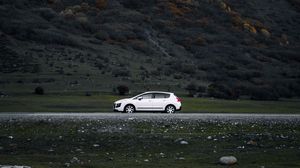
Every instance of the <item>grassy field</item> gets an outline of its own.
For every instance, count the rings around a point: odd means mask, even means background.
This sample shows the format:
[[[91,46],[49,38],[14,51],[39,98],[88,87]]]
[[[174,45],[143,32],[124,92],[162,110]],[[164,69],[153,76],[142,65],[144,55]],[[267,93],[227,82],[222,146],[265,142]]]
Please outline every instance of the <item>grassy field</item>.
[[[0,112],[108,112],[112,111],[112,106],[113,102],[124,97],[113,95],[106,94],[102,94],[98,93],[91,96],[87,96],[76,94],[65,94],[61,95],[55,94],[40,95],[26,94],[0,98]],[[182,97],[183,102],[183,108],[182,112],[207,112],[230,113],[300,113],[300,99],[288,99],[277,101],[264,101],[242,100],[227,100],[204,98],[196,98]]]
[[[150,168],[155,167],[161,168],[166,167],[180,168],[187,167],[204,167],[209,168],[226,167],[218,164],[218,161],[221,156],[232,155],[238,158],[238,164],[232,167],[254,168],[269,167],[275,168],[288,167],[300,167],[300,130],[299,123],[285,122],[274,122],[270,121],[261,123],[259,122],[248,123],[213,121],[214,122],[174,120],[160,120],[156,121],[142,120],[63,120],[46,120],[26,121],[17,120],[11,121],[4,121],[0,122],[0,163],[12,165],[26,165],[34,168],[59,167],[89,168],[100,167],[104,168],[113,167],[121,167],[125,168],[140,167]],[[180,144],[184,140],[189,144]]]

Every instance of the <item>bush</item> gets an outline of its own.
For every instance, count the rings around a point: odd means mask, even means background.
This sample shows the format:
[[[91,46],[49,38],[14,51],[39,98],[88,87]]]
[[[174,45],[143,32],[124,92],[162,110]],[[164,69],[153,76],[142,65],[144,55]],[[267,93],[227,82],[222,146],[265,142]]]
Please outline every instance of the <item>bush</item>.
[[[119,69],[112,70],[114,71],[112,73],[114,77],[127,77],[131,76],[131,74],[129,70],[127,69],[123,69],[119,68]]]
[[[32,68],[32,73],[37,73],[41,72],[41,66],[38,64],[34,64]]]
[[[125,1],[121,1],[122,5],[126,8],[133,9],[137,9],[142,8],[148,6],[152,6],[150,5],[154,4],[155,1],[153,0],[123,0]]]
[[[120,95],[124,95],[128,93],[129,93],[129,88],[127,86],[123,85],[119,85],[117,88],[117,90],[119,94]]]
[[[196,96],[197,90],[197,85],[196,84],[192,82],[193,83],[188,84],[185,89],[188,91],[188,96],[193,97],[194,97],[195,94]]]
[[[96,0],[96,7],[99,9],[105,9],[107,6],[107,0]]]
[[[253,100],[277,100],[279,99],[279,95],[272,87],[268,86],[257,86],[259,87],[255,87],[251,88],[251,93],[250,93],[252,101]]]
[[[131,42],[130,40],[130,45],[134,50],[144,53],[146,55],[150,55],[154,53],[154,52],[149,46],[146,42],[139,40],[132,40]]]
[[[38,87],[36,87],[34,93],[38,95],[44,95],[44,89],[40,86]]]
[[[98,40],[103,40],[104,41],[109,39],[109,34],[107,32],[103,31],[100,31],[95,34],[95,38],[100,39]]]
[[[207,95],[211,97],[217,98],[228,99],[238,99],[240,95],[239,90],[236,88],[231,87],[223,84],[213,83],[207,87]]]
[[[289,3],[292,3],[290,4],[299,10],[300,8],[300,1],[298,0],[288,0]]]
[[[49,8],[37,8],[39,9],[34,9],[33,12],[38,14],[39,15],[43,18],[47,20],[48,21],[49,21],[58,16],[57,14],[53,9]]]

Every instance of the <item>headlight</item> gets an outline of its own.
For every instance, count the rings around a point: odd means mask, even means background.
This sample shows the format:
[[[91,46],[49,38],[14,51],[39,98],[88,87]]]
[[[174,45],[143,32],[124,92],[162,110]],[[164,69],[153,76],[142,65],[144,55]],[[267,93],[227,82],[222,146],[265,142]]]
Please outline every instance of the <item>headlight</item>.
[[[115,103],[115,107],[117,108],[121,106],[121,103]]]

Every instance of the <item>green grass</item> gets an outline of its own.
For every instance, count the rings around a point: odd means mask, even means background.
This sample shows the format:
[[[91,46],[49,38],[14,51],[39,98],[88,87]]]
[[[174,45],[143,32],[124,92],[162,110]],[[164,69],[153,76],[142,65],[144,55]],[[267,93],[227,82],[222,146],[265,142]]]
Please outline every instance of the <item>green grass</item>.
[[[60,94],[37,95],[31,94],[23,94],[0,98],[0,112],[108,112],[112,111],[112,106],[113,102],[124,97],[106,94],[99,94],[92,93],[92,96],[79,95],[78,93]],[[183,108],[182,112],[202,112],[235,113],[300,113],[300,100],[296,99],[286,99],[278,101],[264,101],[242,100],[227,100],[204,98],[193,98],[183,97]]]
[[[189,167],[206,167],[211,168],[224,167],[217,163],[220,157],[226,155],[233,155],[238,158],[238,164],[232,167],[243,167],[248,168],[265,166],[274,168],[289,167],[300,167],[299,157],[300,151],[300,136],[299,123],[291,123],[269,122],[261,123],[257,122],[249,123],[212,122],[172,120],[147,121],[135,120],[103,120],[87,120],[83,121],[73,120],[53,120],[21,121],[0,122],[0,132],[1,136],[0,141],[1,146],[0,155],[0,164],[20,164],[39,168],[50,167],[63,167],[68,163],[73,167],[122,167],[126,168],[139,167],[172,167],[176,168]],[[178,138],[182,138],[188,142],[188,145],[180,145]],[[248,140],[254,140],[258,145],[247,145]],[[79,161],[71,161],[75,156]],[[209,135],[213,139],[207,139]],[[100,145],[95,148],[95,144]],[[181,157],[185,159],[180,160]]]

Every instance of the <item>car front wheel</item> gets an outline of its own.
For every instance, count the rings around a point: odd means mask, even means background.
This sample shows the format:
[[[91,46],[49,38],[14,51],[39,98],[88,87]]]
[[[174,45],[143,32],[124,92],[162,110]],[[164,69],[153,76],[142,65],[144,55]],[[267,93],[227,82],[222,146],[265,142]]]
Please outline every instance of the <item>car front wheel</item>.
[[[175,113],[176,110],[174,106],[172,105],[168,105],[165,109],[166,112],[170,114]]]
[[[124,110],[125,113],[133,113],[135,111],[135,107],[132,105],[127,105]]]

